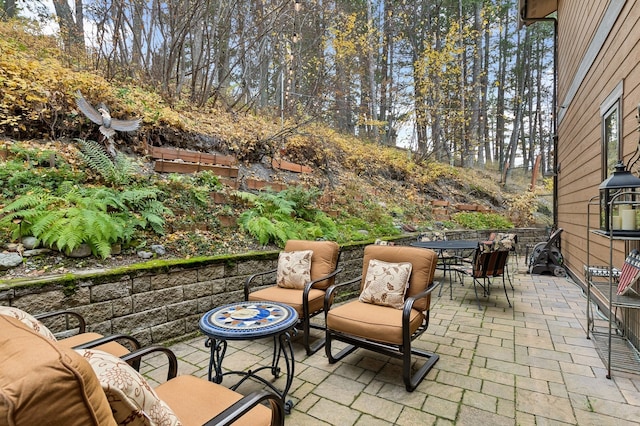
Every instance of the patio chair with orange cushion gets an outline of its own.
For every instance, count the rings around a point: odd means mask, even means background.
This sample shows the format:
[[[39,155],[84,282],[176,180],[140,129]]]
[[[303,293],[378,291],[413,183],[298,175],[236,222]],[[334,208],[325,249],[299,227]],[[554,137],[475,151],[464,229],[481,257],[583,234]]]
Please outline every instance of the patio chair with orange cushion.
[[[289,240],[279,256],[277,268],[251,275],[245,282],[244,292],[246,301],[268,301],[284,303],[295,309],[298,314],[303,333],[303,344],[309,356],[324,346],[324,337],[311,344],[310,328],[324,330],[324,325],[312,323],[311,319],[323,311],[323,303],[326,289],[334,284],[336,275],[342,270],[338,268],[340,249],[338,244],[332,241],[321,241]]]
[[[176,376],[177,362],[175,356],[169,358],[169,380],[153,389],[126,361],[111,354],[95,349],[70,349],[45,337],[14,317],[0,314],[0,424],[21,425],[107,426],[114,425],[230,425],[284,425],[284,411],[281,399],[269,391],[258,391],[246,396],[211,382],[191,376]],[[129,362],[158,348],[144,349],[127,354]],[[171,353],[167,348],[159,348],[166,353]],[[269,406],[263,406],[261,402],[268,402]]]
[[[69,348],[97,348],[117,356],[121,356],[141,347],[140,342],[132,336],[124,334],[116,334],[105,336],[99,333],[87,331],[85,318],[79,313],[67,310],[63,310],[42,314],[32,315],[18,308],[6,306],[0,306],[0,315],[10,316],[19,320],[37,332],[46,337],[57,342],[62,346]],[[54,334],[42,321],[50,321],[50,324],[63,330]]]
[[[418,386],[439,359],[439,355],[413,347],[412,342],[425,332],[429,324],[431,294],[439,283],[433,281],[438,256],[434,251],[417,247],[369,245],[365,248],[362,275],[355,279],[334,285],[327,292],[325,297],[326,339],[325,351],[330,363],[335,363],[359,348],[365,349],[402,359],[402,376],[406,390],[411,392]],[[338,290],[352,290],[353,286],[360,284],[359,298],[333,307],[332,304]],[[334,340],[349,344],[335,355],[331,352]],[[412,367],[414,355],[426,359],[414,373]]]

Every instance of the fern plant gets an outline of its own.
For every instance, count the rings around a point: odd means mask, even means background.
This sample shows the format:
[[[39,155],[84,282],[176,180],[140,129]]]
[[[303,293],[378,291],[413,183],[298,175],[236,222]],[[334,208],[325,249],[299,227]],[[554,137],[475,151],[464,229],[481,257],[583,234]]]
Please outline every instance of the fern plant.
[[[116,243],[128,243],[134,237],[136,230],[151,227],[154,231],[162,233],[164,222],[162,215],[168,213],[160,201],[155,199],[156,191],[151,189],[131,190],[120,192],[104,187],[82,189],[70,186],[62,190],[62,195],[55,195],[45,191],[35,191],[18,198],[0,211],[4,216],[0,221],[0,227],[8,227],[14,239],[18,239],[24,236],[34,236],[46,246],[55,248],[67,254],[83,243],[88,244],[94,255],[105,258],[111,254],[111,246]]]
[[[332,219],[319,210],[312,207],[313,197],[301,196],[301,190],[287,190],[279,193],[263,192],[256,194],[241,192],[237,193],[238,198],[248,203],[252,207],[240,214],[239,221],[241,228],[253,236],[262,244],[274,243],[283,247],[288,239],[312,239],[321,238],[334,239],[336,235],[336,227]],[[302,213],[303,218],[297,213]]]
[[[79,155],[81,159],[86,162],[88,166],[102,177],[106,183],[116,186],[128,184],[132,179],[134,171],[134,166],[131,160],[124,154],[118,152],[113,160],[105,153],[103,148],[96,142],[89,140],[75,139],[80,145],[81,151]]]

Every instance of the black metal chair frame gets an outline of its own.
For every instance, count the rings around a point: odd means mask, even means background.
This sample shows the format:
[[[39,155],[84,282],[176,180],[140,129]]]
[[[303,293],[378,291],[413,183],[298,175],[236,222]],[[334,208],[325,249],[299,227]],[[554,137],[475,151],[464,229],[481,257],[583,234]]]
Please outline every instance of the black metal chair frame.
[[[412,347],[412,342],[426,331],[429,325],[430,309],[427,310],[423,322],[415,332],[410,335],[409,328],[410,315],[415,301],[429,296],[441,283],[433,282],[426,290],[405,300],[402,316],[403,342],[400,346],[363,338],[336,331],[326,327],[326,337],[325,350],[328,360],[332,364],[346,357],[358,348],[366,349],[396,358],[402,359],[402,374],[406,390],[412,392],[426,376],[439,359],[439,355],[434,353]],[[331,286],[326,292],[324,305],[325,315],[325,321],[335,296],[334,293],[339,289],[356,283],[362,280],[361,276],[352,280]],[[411,374],[412,354],[427,359],[415,373]],[[340,341],[349,344],[334,356],[331,351],[332,340]]]
[[[52,312],[34,315],[34,317],[40,321],[46,319],[64,316],[66,331],[72,330],[77,328],[78,330],[77,334],[82,334],[86,332],[86,321],[82,315],[76,312],[67,310],[60,310]],[[73,349],[87,349],[94,348],[106,343],[115,342],[122,344],[122,342],[126,342],[129,350],[137,350],[142,346],[138,339],[132,336],[124,334],[114,334],[99,338],[74,346]],[[137,370],[139,370],[140,366],[139,362],[132,365]],[[70,322],[70,316],[77,324]]]

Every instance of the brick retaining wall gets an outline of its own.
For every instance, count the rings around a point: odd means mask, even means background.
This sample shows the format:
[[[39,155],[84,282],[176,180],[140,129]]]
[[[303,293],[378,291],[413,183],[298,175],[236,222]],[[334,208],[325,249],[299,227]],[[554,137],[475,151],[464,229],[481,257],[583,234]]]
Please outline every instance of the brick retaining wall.
[[[276,268],[278,252],[273,251],[168,262],[152,262],[112,271],[95,271],[78,274],[29,280],[0,280],[0,305],[10,305],[34,314],[64,309],[71,309],[83,315],[87,321],[88,329],[106,335],[120,333],[135,335],[143,344],[157,343],[182,337],[198,330],[198,321],[202,314],[216,306],[242,300],[244,281],[253,273]],[[343,245],[340,262],[343,271],[339,276],[340,282],[360,275],[364,247],[367,243]],[[519,239],[519,252],[522,257],[526,245],[546,240],[547,232],[543,229],[516,229]],[[487,239],[489,231],[447,231],[448,239]],[[405,237],[392,240],[397,244],[407,244],[415,240],[415,236]],[[57,324],[46,324],[55,329]]]

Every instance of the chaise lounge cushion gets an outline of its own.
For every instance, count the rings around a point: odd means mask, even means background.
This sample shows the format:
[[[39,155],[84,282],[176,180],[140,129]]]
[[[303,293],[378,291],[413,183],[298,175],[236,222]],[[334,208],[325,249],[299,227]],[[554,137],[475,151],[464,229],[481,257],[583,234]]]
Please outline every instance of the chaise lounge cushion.
[[[108,425],[115,425],[107,399],[90,365],[74,351],[60,346],[54,342],[45,338],[16,319],[8,316],[0,315],[0,386],[0,424],[34,425],[58,424],[67,426]]]

